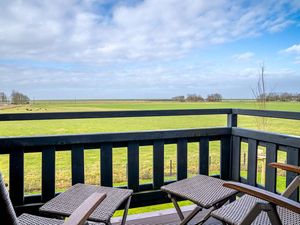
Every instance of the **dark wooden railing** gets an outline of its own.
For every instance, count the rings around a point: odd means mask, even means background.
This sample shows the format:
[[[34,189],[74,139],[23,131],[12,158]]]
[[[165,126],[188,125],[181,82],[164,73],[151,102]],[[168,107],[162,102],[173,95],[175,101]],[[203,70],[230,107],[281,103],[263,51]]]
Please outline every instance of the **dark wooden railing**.
[[[177,144],[177,181],[187,177],[187,162],[188,142],[199,142],[199,174],[209,175],[209,141],[221,140],[220,155],[220,173],[219,177],[226,180],[231,179],[256,185],[257,167],[257,146],[266,146],[266,163],[277,161],[277,153],[279,149],[287,152],[287,162],[294,165],[299,165],[299,158],[300,138],[298,137],[246,129],[238,128],[238,115],[245,115],[293,119],[300,120],[300,113],[290,112],[268,111],[233,109],[197,109],[192,110],[115,111],[107,112],[85,112],[51,113],[11,114],[0,114],[0,121],[33,120],[97,118],[130,117],[165,116],[202,115],[227,114],[227,127],[222,127],[199,129],[187,129],[131,132],[70,135],[60,135],[25,137],[0,137],[0,154],[10,154],[9,167],[10,182],[9,186],[11,198],[18,211],[35,210],[42,204],[55,196],[55,151],[71,151],[72,185],[79,182],[84,183],[84,151],[95,149],[101,149],[100,167],[101,173],[100,184],[106,186],[113,186],[113,163],[112,156],[113,148],[120,147],[127,147],[127,186],[122,188],[129,188],[134,190],[134,195],[132,201],[132,207],[162,203],[167,201],[159,189],[163,185],[172,181],[164,182],[164,144]],[[33,152],[42,152],[42,188],[41,195],[34,195],[24,196],[24,155]],[[153,146],[153,182],[149,184],[140,184],[139,173],[139,146]],[[241,142],[248,142],[248,172],[247,181],[240,176]],[[271,191],[276,192],[276,170],[266,167],[266,183],[264,188]],[[295,174],[288,172],[286,185],[290,183]],[[291,197],[298,200],[298,192]]]
[[[300,156],[299,152],[300,144],[300,138],[286,135],[279,134],[260,131],[238,128],[232,128],[232,139],[233,143],[232,152],[232,179],[238,181],[249,184],[255,186],[260,186],[256,183],[257,177],[257,158],[258,146],[262,146],[266,148],[266,164],[277,161],[278,150],[285,151],[287,156],[286,163],[294,165],[299,165]],[[241,142],[248,143],[248,159],[247,172],[248,170],[247,180],[243,179],[240,175]],[[276,193],[276,169],[266,166],[265,188],[264,186],[263,188]],[[287,171],[286,176],[286,186],[293,180],[296,174]],[[291,198],[295,200],[299,200],[299,191],[295,191]]]
[[[232,165],[231,169],[232,175],[231,179],[241,182],[260,187],[273,192],[276,192],[276,169],[266,166],[265,181],[265,186],[257,185],[257,173],[258,151],[258,147],[261,146],[266,148],[266,164],[277,161],[278,151],[285,151],[287,156],[286,163],[293,165],[300,165],[300,137],[269,132],[239,128],[237,126],[237,119],[238,115],[242,115],[263,117],[287,119],[300,120],[300,112],[294,112],[282,111],[260,110],[238,109],[232,109],[232,116],[235,118],[236,126],[232,126],[232,145],[231,150],[232,158]],[[241,146],[241,142],[248,143],[248,157],[247,170],[248,174],[246,179],[240,176],[240,168]],[[286,172],[286,185],[287,187],[297,174],[290,172]],[[292,194],[291,199],[299,201],[299,189]]]

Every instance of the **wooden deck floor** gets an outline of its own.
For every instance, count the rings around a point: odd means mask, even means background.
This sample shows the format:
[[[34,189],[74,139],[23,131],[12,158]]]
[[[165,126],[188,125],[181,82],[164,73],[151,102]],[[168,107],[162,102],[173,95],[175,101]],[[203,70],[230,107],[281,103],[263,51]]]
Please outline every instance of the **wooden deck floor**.
[[[126,225],[167,225],[165,224],[171,225],[175,225],[179,224],[180,221],[174,209],[170,209],[172,210],[164,210],[156,212],[133,215],[128,216],[127,220]],[[209,220],[204,223],[204,225],[222,225],[222,223],[212,218],[209,219]],[[198,213],[198,215],[188,224],[196,224],[201,216],[205,211]],[[188,206],[190,207],[184,207],[183,211],[185,215],[191,212],[193,206]],[[113,225],[120,225],[121,218],[113,218],[112,221]]]

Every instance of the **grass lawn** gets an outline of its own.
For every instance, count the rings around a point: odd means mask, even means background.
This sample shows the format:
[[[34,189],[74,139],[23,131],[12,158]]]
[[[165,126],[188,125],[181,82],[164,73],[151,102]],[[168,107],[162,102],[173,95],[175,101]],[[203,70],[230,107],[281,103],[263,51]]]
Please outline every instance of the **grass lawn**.
[[[71,134],[105,132],[115,132],[145,130],[178,129],[183,128],[196,128],[218,126],[226,126],[226,115],[211,115],[209,116],[188,116],[166,117],[124,118],[100,119],[48,120],[50,121],[24,121],[0,122],[0,136],[25,136],[40,135],[63,134]],[[256,103],[252,101],[230,101],[219,103],[189,103],[167,102],[132,101],[38,101],[31,105],[29,105],[0,110],[0,113],[47,112],[85,111],[134,110],[177,109],[225,108],[240,108],[257,109]],[[40,193],[41,189],[41,153],[25,154],[25,190],[26,194],[33,193]],[[71,155],[69,151],[56,153],[56,191],[62,191],[71,186]],[[100,178],[100,153],[99,149],[85,151],[85,177],[86,183],[93,184],[99,184]],[[127,148],[115,148],[113,151],[113,181],[115,186],[126,185],[126,172],[127,152]],[[280,119],[268,119],[265,130],[300,136],[300,121],[296,121]],[[153,155],[151,146],[147,146],[140,148],[140,171],[140,183],[148,183],[152,182],[152,161]],[[176,174],[176,145],[165,145],[165,180],[175,179]],[[199,143],[189,143],[188,148],[188,170],[189,176],[197,174],[199,162]],[[210,143],[210,155],[211,159],[210,168],[210,174],[219,173],[220,153],[220,141],[215,141]],[[288,102],[278,102],[267,104],[267,109],[275,110],[300,111],[300,103]],[[245,116],[240,116],[238,122],[240,127],[259,129],[260,118]],[[6,178],[6,182],[8,182],[8,170],[9,162],[8,155],[0,155],[0,169]],[[280,170],[277,185],[279,190],[284,189],[284,173]],[[155,209],[161,209],[170,207],[170,205],[147,207],[146,212]],[[129,213],[144,212],[146,209],[132,209]],[[284,161],[287,156],[283,153],[278,156],[280,161]],[[246,166],[242,161],[243,176],[246,176]],[[244,146],[242,151],[243,159],[247,146]],[[261,167],[259,163],[258,176],[260,176]],[[172,171],[169,170],[172,165]],[[185,202],[181,204],[189,204]]]

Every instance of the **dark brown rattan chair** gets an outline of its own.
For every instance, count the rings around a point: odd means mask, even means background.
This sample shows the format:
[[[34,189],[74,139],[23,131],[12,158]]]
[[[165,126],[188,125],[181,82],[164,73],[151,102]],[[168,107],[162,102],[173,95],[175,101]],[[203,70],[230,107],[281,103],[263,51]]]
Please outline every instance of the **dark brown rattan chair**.
[[[107,195],[98,192],[94,193],[79,206],[69,218],[65,221],[56,219],[48,218],[27,214],[22,214],[21,216],[17,217],[10,199],[1,174],[0,172],[0,219],[1,225],[80,225],[84,224],[89,216],[95,209],[104,199]],[[95,224],[94,222],[90,224]]]
[[[243,184],[236,182],[228,182],[224,184],[224,186],[246,194],[244,196],[232,203],[222,207],[211,214],[211,216],[221,221],[225,224],[236,225],[300,225],[300,206],[299,202],[293,201],[287,198],[300,186],[300,175],[297,175],[294,179],[283,193],[280,195],[245,184]],[[279,163],[271,163],[270,166],[283,169],[289,171],[300,174],[300,168],[300,167]]]

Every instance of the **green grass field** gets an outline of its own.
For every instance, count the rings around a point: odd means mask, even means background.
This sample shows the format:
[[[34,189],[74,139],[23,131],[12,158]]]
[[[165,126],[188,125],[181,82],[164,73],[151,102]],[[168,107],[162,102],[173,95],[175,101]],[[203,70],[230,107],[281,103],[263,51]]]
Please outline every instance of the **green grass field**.
[[[35,121],[26,121],[0,122],[0,136],[25,136],[40,135],[63,134],[74,134],[104,132],[114,132],[148,130],[153,130],[209,127],[226,125],[226,115],[215,115],[211,116],[189,116],[167,117],[123,118],[101,119],[85,119],[63,120]],[[179,109],[225,108],[238,108],[257,109],[258,107],[254,101],[230,101],[219,103],[189,103],[167,102],[136,101],[38,101],[31,105],[29,105],[0,110],[0,113],[47,112],[88,111],[133,110]],[[26,194],[33,193],[40,193],[41,189],[41,153],[25,154],[25,190]],[[56,153],[56,191],[62,191],[71,186],[71,156],[69,151]],[[99,149],[85,151],[85,177],[86,183],[93,184],[99,184],[100,176],[100,153]],[[126,148],[116,148],[113,152],[113,180],[115,186],[122,185],[126,185],[126,172],[127,152]],[[280,119],[267,119],[267,126],[263,128],[269,131],[295,135],[300,135],[300,121],[296,121]],[[140,183],[146,183],[152,182],[152,146],[140,147]],[[175,179],[176,174],[176,145],[165,145],[165,180]],[[189,176],[197,175],[199,160],[199,148],[198,143],[189,143],[188,148],[188,170]],[[210,142],[210,155],[211,159],[210,168],[210,174],[215,174],[219,173],[220,153],[220,141]],[[300,111],[300,103],[290,102],[275,102],[267,104],[267,109],[275,110],[296,111]],[[261,119],[259,118],[244,116],[240,116],[238,122],[240,127],[260,129]],[[0,155],[0,169],[6,178],[6,182],[8,182],[8,168],[9,164],[8,155]],[[279,190],[284,189],[284,173],[280,170],[277,185]],[[247,175],[243,154],[242,161],[242,177]],[[169,205],[151,207],[146,210],[159,209],[170,207]],[[260,175],[262,168],[261,163],[258,163],[258,182],[260,182]],[[284,161],[286,157],[284,153],[280,153],[279,160]],[[145,209],[137,209],[130,211],[132,213],[145,211]],[[245,144],[241,150],[246,153],[247,145]],[[170,171],[170,166],[172,160],[172,171]],[[265,154],[264,150],[261,151]]]

